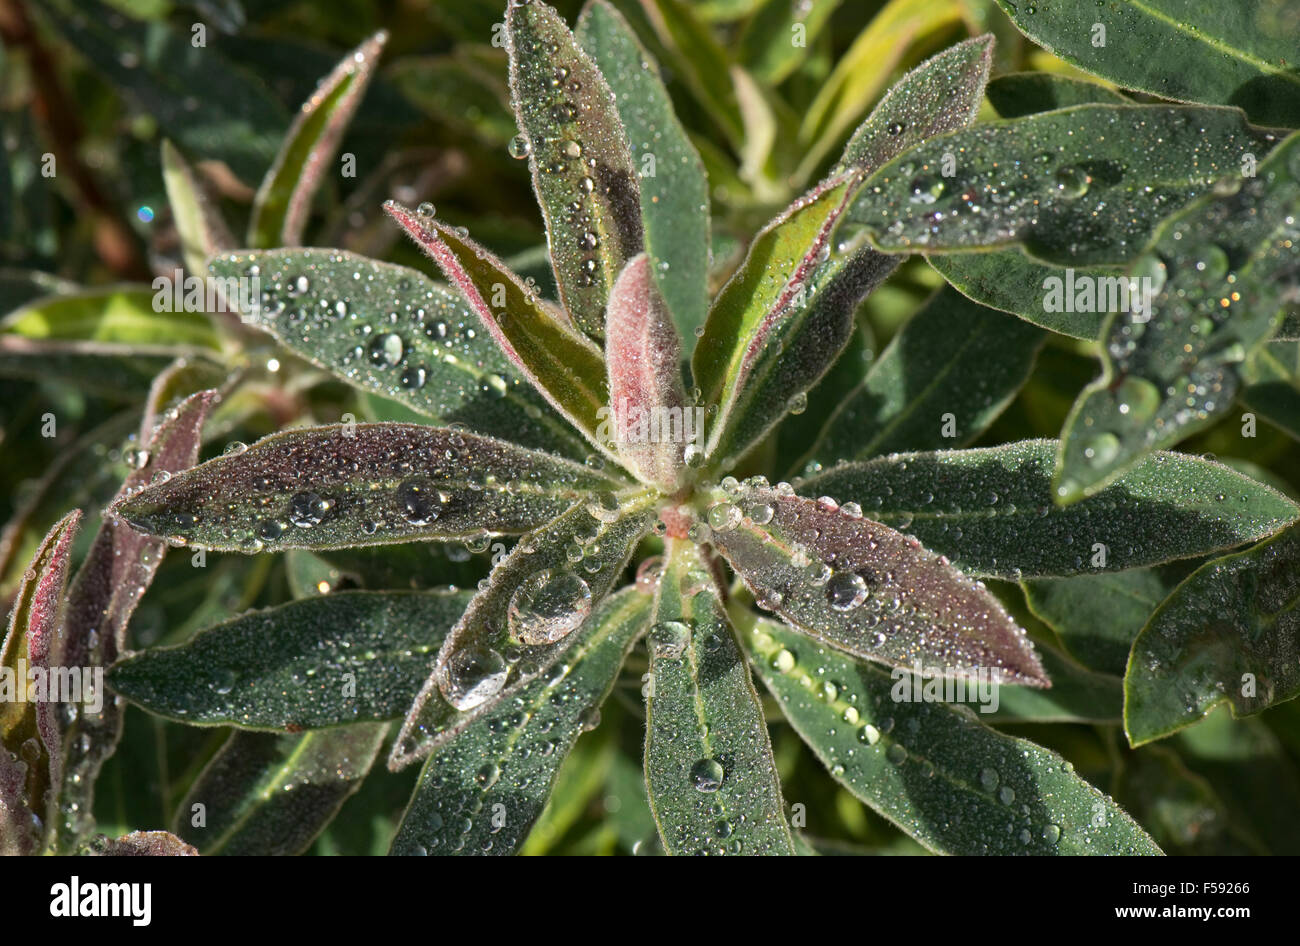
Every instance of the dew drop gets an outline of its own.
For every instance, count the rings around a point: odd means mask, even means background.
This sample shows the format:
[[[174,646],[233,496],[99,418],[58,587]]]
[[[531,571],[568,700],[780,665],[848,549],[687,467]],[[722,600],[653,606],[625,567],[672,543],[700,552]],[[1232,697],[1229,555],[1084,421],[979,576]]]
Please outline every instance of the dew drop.
[[[507,620],[510,632],[518,640],[531,645],[550,644],[562,639],[582,624],[592,610],[592,592],[584,579],[568,570],[556,571],[547,569],[531,575],[521,583],[512,596],[507,609]]]

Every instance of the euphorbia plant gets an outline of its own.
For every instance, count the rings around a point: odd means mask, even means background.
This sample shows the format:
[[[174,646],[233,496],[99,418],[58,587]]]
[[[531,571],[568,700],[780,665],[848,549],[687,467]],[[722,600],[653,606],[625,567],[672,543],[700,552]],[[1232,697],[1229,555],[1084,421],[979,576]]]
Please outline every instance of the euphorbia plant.
[[[708,194],[701,165],[643,46],[612,5],[593,0],[572,32],[545,3],[515,0],[505,17],[511,95],[521,131],[510,152],[527,160],[547,230],[556,300],[425,205],[383,207],[447,280],[337,249],[225,250],[209,266],[224,284],[256,287],[228,304],[304,360],[423,416],[424,422],[344,423],[286,430],[173,475],[129,484],[109,512],[140,532],[190,549],[256,553],[434,542],[498,548],[490,574],[470,590],[338,591],[230,619],[178,645],[127,656],[109,674],[113,689],[152,711],[193,723],[301,733],[312,768],[365,772],[383,744],[388,721],[403,717],[388,765],[424,767],[392,848],[395,853],[508,853],[523,845],[577,736],[593,725],[633,646],[646,640],[644,783],[663,847],[670,853],[798,853],[805,847],[783,796],[752,669],[835,779],[934,851],[1158,853],[1146,831],[1053,751],[987,728],[952,695],[1006,686],[1006,701],[1029,708],[1060,673],[1075,693],[1085,673],[1050,651],[1044,660],[985,580],[1024,581],[1139,569],[1268,537],[1295,520],[1300,509],[1275,489],[1209,459],[1155,451],[1192,419],[1144,376],[1174,370],[1119,343],[1137,334],[1121,315],[1108,324],[1107,370],[1125,364],[1121,381],[1099,383],[1074,412],[1089,429],[1094,397],[1118,404],[1085,435],[970,449],[934,449],[971,441],[1015,395],[1046,335],[1041,329],[942,289],[866,375],[840,359],[855,343],[856,307],[915,248],[955,253],[934,265],[975,299],[1023,290],[962,268],[1001,264],[1017,274],[1056,259],[1115,265],[1130,251],[1121,227],[1072,230],[1086,190],[1107,173],[1102,146],[1062,140],[1132,120],[1155,135],[1201,121],[1209,141],[1185,146],[1209,184],[1245,146],[1265,150],[1277,140],[1227,109],[1091,104],[972,127],[989,82],[992,37],[962,41],[905,75],[854,133],[828,175],[758,232],[739,267],[710,298]],[[252,232],[296,243],[310,198],[269,187]],[[1147,192],[1115,202],[1182,210],[1161,228],[1157,246],[1200,213],[1236,221],[1233,209]],[[907,345],[942,353],[946,334],[981,351],[978,382],[952,376],[958,354],[930,368]],[[1232,192],[1240,202],[1288,204],[1292,181],[1267,179]],[[813,407],[815,434],[772,445]],[[896,392],[918,382],[926,388],[907,411],[887,407]],[[1045,311],[1030,321],[1072,335],[1074,324]],[[1251,345],[1278,328],[1273,312],[1249,333]],[[1213,343],[1201,367],[1234,360]],[[1196,286],[1169,305],[1195,306]],[[991,249],[981,264],[959,252]],[[1262,253],[1260,268],[1289,265]]]

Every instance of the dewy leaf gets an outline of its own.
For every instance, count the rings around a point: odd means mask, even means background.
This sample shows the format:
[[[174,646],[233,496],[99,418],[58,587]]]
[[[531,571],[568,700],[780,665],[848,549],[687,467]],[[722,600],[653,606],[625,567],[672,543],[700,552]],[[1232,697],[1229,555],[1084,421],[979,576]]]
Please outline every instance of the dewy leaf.
[[[615,95],[615,103],[628,140],[632,164],[639,176],[645,249],[652,262],[652,274],[682,339],[693,345],[696,329],[704,324],[709,301],[707,281],[710,252],[709,182],[700,158],[676,114],[655,64],[621,15],[607,0],[594,0],[586,5],[574,31],[579,43],[596,64]]]
[[[834,221],[843,209],[851,179],[842,176],[828,180],[790,206],[755,237],[743,264],[716,296],[692,359],[692,374],[697,388],[701,390],[700,404],[718,407],[710,432],[710,451],[728,426],[728,416],[776,322],[787,308],[801,304],[800,294],[814,270],[822,247],[827,245]]]
[[[324,77],[312,95],[301,107],[255,197],[248,235],[249,245],[262,248],[298,245],[311,210],[312,200],[323,181],[349,123],[361,100],[387,39],[387,32],[379,31],[342,60],[328,76]]]
[[[182,257],[186,271],[201,277],[206,271],[206,260],[217,253],[232,248],[235,244],[218,206],[212,199],[185,159],[169,140],[164,140],[161,147],[162,174],[168,202],[181,243]]]
[[[1208,562],[1191,575],[1159,607],[1134,642],[1125,680],[1125,728],[1131,745],[1136,746],[1167,735],[1200,719],[1221,703],[1230,703],[1234,716],[1253,715],[1300,694],[1300,528],[1294,526],[1278,536],[1251,549]]]
[[[442,645],[434,669],[410,709],[388,762],[395,770],[445,744],[504,699],[551,669],[578,637],[573,632],[582,625],[619,578],[636,545],[650,531],[655,495],[647,493],[617,501],[610,495],[594,495],[523,539],[500,561]]]
[[[462,423],[475,431],[582,459],[591,448],[513,368],[461,294],[419,272],[339,250],[293,249],[233,254],[212,260],[210,271],[228,287],[226,298],[236,305],[243,293],[231,292],[246,279],[251,289],[240,310],[243,320],[269,332],[296,353],[363,390],[377,392],[444,424]]]
[[[1162,566],[1053,579],[1034,579],[1023,582],[1027,602],[1034,615],[1051,627],[1069,653],[1089,668],[1118,676],[1124,675],[1133,641],[1156,608],[1194,567],[1184,561]]]
[[[140,530],[208,549],[253,552],[300,548],[328,548],[523,532],[544,524],[592,492],[620,489],[620,481],[583,465],[502,441],[453,429],[390,423],[386,424],[348,424],[288,430],[267,437],[244,450],[218,457],[125,498],[113,510]]]
[[[518,851],[544,808],[561,766],[580,735],[597,724],[600,706],[611,689],[629,648],[649,623],[651,598],[635,588],[628,588],[605,599],[576,634],[577,639],[559,670],[528,683],[507,705],[476,720],[456,738],[429,756],[389,853],[396,855],[443,854],[510,854]]]
[[[1209,190],[1215,181],[1239,172],[1273,147],[1276,137],[1247,125],[1241,112],[1228,108],[1151,105],[1085,105],[1013,120],[993,122],[930,139],[876,171],[861,187],[843,219],[867,227],[879,248],[888,252],[946,252],[1023,245],[1033,257],[1066,265],[1124,263],[1138,256],[1158,221]]]
[[[899,672],[889,673],[817,645],[777,623],[739,614],[735,618],[749,649],[752,663],[788,720],[842,786],[933,852],[956,854],[1160,854],[1159,848],[1114,801],[1093,787],[1059,755],[1028,740],[1007,736],[985,726],[967,709],[919,699],[921,695],[901,689]]]
[[[793,300],[783,308],[773,307],[752,334],[736,339],[747,345],[734,402],[719,414],[710,449],[718,453],[722,467],[736,459],[786,414],[806,404],[808,390],[824,375],[844,349],[852,330],[854,310],[860,300],[893,271],[899,260],[875,251],[862,236],[833,232],[838,218],[838,208],[810,250],[817,254],[806,276],[799,279]],[[961,43],[915,68],[891,89],[849,142],[835,172],[856,179],[925,138],[969,125],[978,111],[990,63],[991,38],[986,36]]]
[[[1124,275],[1118,267],[1071,268],[1070,272],[1029,257],[1021,247],[977,253],[934,254],[928,257],[929,263],[954,287],[974,300],[988,306],[1013,313],[1034,324],[1065,335],[1092,341],[1099,337],[1107,313],[1094,305],[1076,311],[1074,283]],[[1087,104],[1131,104],[1123,96],[1097,83],[1046,73],[1019,73],[996,77],[987,86],[987,97],[1002,119],[1011,119],[1045,111]],[[1049,304],[1049,292],[1054,284],[1063,288],[1062,305]]]
[[[121,520],[105,519],[69,589],[66,617],[52,652],[53,661],[61,668],[107,668],[127,646],[127,628],[135,608],[152,582],[167,547],[163,541],[140,534]],[[101,693],[93,702],[64,717],[59,817],[51,824],[50,850],[69,854],[93,827],[93,790],[101,765],[113,752],[121,735],[123,706]],[[171,398],[170,379],[175,375],[164,371],[151,388],[140,430],[137,465],[120,488],[119,499],[155,478],[163,479],[193,465],[197,457],[208,412],[218,396],[215,390],[197,392],[169,410],[162,409]]]
[[[903,326],[853,391],[845,396],[824,423],[823,430],[804,468],[816,470],[840,460],[859,460],[908,448],[931,448],[973,441],[1008,405],[1028,377],[1046,334],[1016,317],[976,304],[949,287],[939,292]]]
[[[348,723],[399,719],[417,694],[447,630],[459,619],[473,594],[467,591],[440,590],[419,592],[346,591],[295,601],[261,611],[251,612],[206,629],[177,646],[151,649],[119,661],[107,676],[112,689],[153,713],[194,725],[229,724],[242,728],[298,731]]]
[[[169,280],[159,279],[153,287],[134,285],[102,287],[36,299],[9,313],[0,322],[0,333],[38,340],[84,341],[152,346],[189,346],[218,350],[219,342],[211,324],[201,309],[197,312],[177,304]]]
[[[1063,508],[1053,503],[1050,476],[1056,441],[1030,440],[998,447],[895,455],[839,466],[795,484],[799,494],[811,496],[829,495],[859,504],[867,516],[915,536],[928,548],[950,557],[956,567],[969,574],[1014,579],[1071,575],[1127,569],[1205,554],[1264,538],[1300,518],[1300,507],[1274,489],[1216,462],[1182,454],[1161,452],[1148,457],[1105,490],[1086,500]]]
[[[1025,35],[1071,64],[1125,87],[1152,93],[1165,98],[1241,107],[1258,123],[1294,127],[1300,124],[1300,77],[1295,70],[1296,11],[1288,4],[1225,4],[1207,0],[1124,0],[1097,6],[1065,2],[1022,3],[998,0],[999,5]]]
[[[802,632],[853,655],[904,668],[924,664],[926,672],[962,678],[985,674],[1000,682],[1050,686],[1024,632],[982,583],[961,574],[942,557],[923,548],[918,540],[866,518],[852,502],[840,507],[827,496],[816,500],[795,496],[789,487],[774,490],[760,479],[728,484],[708,513],[712,545],[726,558],[763,607],[774,612]]]
[[[604,309],[613,284],[630,259],[642,251],[641,195],[626,136],[613,96],[599,68],[581,48],[559,15],[550,7],[539,0],[525,4],[512,3],[507,7],[505,37],[511,64],[510,81],[512,99],[546,226],[560,298],[578,326],[597,338],[604,332]]]
[[[203,770],[177,808],[173,831],[205,855],[277,856],[301,854],[335,815],[344,802],[357,788],[375,761],[388,726],[383,723],[364,723],[292,736],[236,731]],[[195,806],[201,806],[204,818],[196,825]]]
[[[1241,384],[1241,366],[1276,330],[1288,301],[1300,294],[1300,134],[1294,134],[1259,166],[1257,176],[1225,179],[1214,194],[1164,221],[1146,253],[1129,269],[1143,302],[1116,310],[1104,332],[1103,375],[1079,395],[1064,428],[1055,478],[1057,499],[1067,503],[1097,491],[1152,450],[1167,447],[1208,426],[1230,411]]]
[[[648,640],[650,658],[646,713],[645,773],[650,805],[668,854],[792,855],[794,850],[762,709],[724,607],[715,578],[696,545],[672,539],[656,594],[653,623]]]
[[[56,665],[51,653],[62,615],[71,549],[82,513],[73,510],[56,523],[41,542],[29,564],[15,596],[0,654],[0,852],[6,855],[36,853],[41,843],[43,826],[55,801],[62,756],[61,728],[58,716],[63,702],[72,700],[72,693],[51,694],[48,671]],[[77,698],[89,695],[78,691]]]
[[[600,349],[542,302],[533,289],[517,279],[499,260],[477,244],[426,214],[415,213],[390,200],[383,207],[440,267],[454,287],[460,292],[514,367],[526,377],[548,401],[601,449],[606,449],[596,436],[599,409],[608,405],[606,370]]]
[[[684,464],[685,447],[704,434],[694,419],[703,412],[687,406],[681,374],[680,346],[677,335],[652,276],[650,258],[643,252],[632,259],[612,289],[606,314],[606,362],[609,373],[610,406],[606,417],[619,453],[627,467],[668,495],[676,490]]]

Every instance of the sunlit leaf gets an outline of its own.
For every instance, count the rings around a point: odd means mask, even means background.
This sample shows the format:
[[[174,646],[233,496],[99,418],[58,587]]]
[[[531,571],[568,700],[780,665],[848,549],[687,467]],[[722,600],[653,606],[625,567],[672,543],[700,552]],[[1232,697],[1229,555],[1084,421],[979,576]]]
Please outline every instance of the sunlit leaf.
[[[619,453],[627,466],[667,495],[675,491],[684,463],[684,443],[695,439],[686,435],[686,426],[695,414],[687,405],[681,375],[680,348],[676,332],[653,280],[650,259],[643,253],[633,259],[613,287],[606,315],[606,360],[609,372],[610,414],[608,418]],[[677,430],[672,427],[675,413]]]
[[[1252,715],[1300,694],[1300,607],[1300,529],[1293,527],[1273,539],[1242,552],[1212,560],[1193,573],[1159,607],[1135,640],[1125,680],[1125,728],[1131,745],[1140,745],[1195,722],[1221,703],[1230,703],[1234,716]]]
[[[161,149],[163,179],[168,202],[181,243],[182,258],[187,272],[200,276],[205,275],[207,259],[218,252],[232,248],[235,243],[218,207],[179,150],[168,140],[164,140]]]
[[[934,138],[891,161],[866,180],[844,218],[870,229],[879,248],[892,252],[942,252],[1021,245],[1036,258],[1065,265],[1118,264],[1137,257],[1160,220],[1206,192],[1216,180],[1239,173],[1251,154],[1259,158],[1271,149],[1277,138],[1247,125],[1241,112],[1227,108],[1150,105],[1087,105],[1010,120],[991,122]]]
[[[257,247],[293,246],[299,243],[311,209],[312,200],[324,179],[350,121],[360,103],[386,41],[388,33],[381,31],[368,39],[342,60],[328,76],[324,77],[311,97],[304,103],[286,135],[280,150],[255,195],[248,235],[248,244]]]
[[[381,394],[445,424],[461,423],[480,433],[506,438],[519,444],[584,457],[590,448],[514,369],[459,293],[415,271],[341,251],[304,249],[235,254],[212,260],[211,270],[220,280],[257,279],[261,293],[244,301],[241,317],[272,334],[296,353],[364,390]]]
[[[1123,0],[1098,7],[1066,2],[1017,3],[999,0],[999,6],[1029,38],[1074,65],[1126,87],[1172,99],[1242,107],[1258,123],[1295,127],[1300,121],[1300,76],[1296,75],[1294,38],[1300,25],[1295,9],[1287,3],[1224,4],[1209,0]]]
[[[654,497],[646,493],[613,504],[611,496],[593,496],[521,540],[498,564],[442,645],[435,668],[412,705],[388,762],[394,770],[446,744],[474,722],[556,664],[578,637],[573,632],[582,625],[619,578],[635,546],[650,529]]]
[[[1007,736],[983,725],[969,710],[929,701],[901,701],[897,675],[860,663],[794,633],[776,622],[737,617],[755,668],[791,724],[845,788],[932,851],[956,854],[1160,854],[1159,848],[1115,802],[1088,783],[1062,757],[1027,740]]]
[[[580,328],[597,338],[603,333],[605,304],[615,281],[629,260],[644,249],[638,178],[614,98],[602,74],[555,11],[544,3],[510,4],[506,14],[506,48],[511,60],[511,94],[539,201],[547,225],[552,261],[562,302]]]
[[[376,758],[387,729],[385,723],[364,723],[292,736],[236,731],[208,764],[178,806],[174,833],[197,848],[204,855],[290,855],[303,853],[359,785]],[[196,806],[201,806],[203,818],[195,818]]]
[[[748,21],[740,35],[738,56],[752,74],[762,82],[775,85],[781,82],[800,66],[816,39],[828,25],[841,0],[811,0],[805,3],[790,3],[785,0],[767,0]]]
[[[560,670],[527,684],[505,707],[479,718],[449,743],[429,756],[390,853],[397,855],[424,854],[511,854],[519,849],[546,804],[558,772],[577,738],[599,718],[599,707],[613,685],[629,647],[645,629],[650,615],[650,596],[632,587],[605,599],[581,629]],[[467,819],[471,826],[468,832],[462,829]]]
[[[615,104],[627,136],[633,166],[639,174],[645,249],[653,264],[652,273],[682,339],[693,345],[695,330],[704,323],[708,305],[707,279],[710,251],[709,191],[703,164],[676,115],[655,64],[619,12],[605,0],[595,0],[585,6],[575,31],[579,43],[600,69],[615,96]]]
[[[241,728],[297,731],[347,723],[398,719],[412,702],[448,629],[460,618],[473,593],[465,591],[395,592],[343,591],[249,613],[208,628],[178,646],[151,649],[119,661],[107,677],[115,691],[152,712],[193,725],[230,724]]]
[[[140,530],[209,549],[253,552],[297,548],[327,548],[523,532],[547,522],[592,492],[619,489],[619,480],[580,464],[463,431],[409,424],[345,424],[285,431],[269,436],[243,451],[224,455],[125,498],[113,510]]]
[[[1272,534],[1300,517],[1300,507],[1275,490],[1214,461],[1176,453],[1158,453],[1145,459],[1111,486],[1087,500],[1064,507],[1053,504],[1050,478],[1056,441],[1032,440],[997,447],[896,455],[839,466],[795,484],[805,496],[831,495],[841,502],[858,502],[866,516],[911,534],[930,549],[948,556],[956,567],[970,574],[1015,579],[1115,571],[1200,555],[1254,541]]]
[[[1104,334],[1103,375],[1080,394],[1063,430],[1056,477],[1056,495],[1066,503],[1095,492],[1150,451],[1173,445],[1228,413],[1241,383],[1241,365],[1277,329],[1287,302],[1300,288],[1300,136],[1294,134],[1259,166],[1257,177],[1225,180],[1226,195],[1206,197],[1163,223],[1148,250],[1129,272],[1146,295],[1143,305],[1115,312]]]
[[[645,773],[650,802],[663,844],[670,854],[792,855],[793,848],[762,710],[712,573],[695,544],[673,541],[658,586],[648,644],[650,659],[646,715]]]
[[[595,437],[598,410],[609,403],[604,360],[599,349],[567,321],[538,298],[535,291],[512,274],[498,259],[466,237],[428,215],[419,215],[390,200],[383,207],[442,269],[453,287],[458,290],[515,368],[527,378],[550,403],[604,450]]]
[[[1044,333],[1021,320],[970,301],[950,288],[937,294],[905,324],[855,388],[844,397],[825,421],[820,438],[806,461],[818,468],[843,460],[864,459],[905,449],[937,448],[953,442],[967,443],[979,436],[1015,396],[1033,368],[1034,359],[1045,338]]]
[[[36,299],[6,315],[0,323],[0,333],[36,340],[80,341],[155,346],[188,346],[214,349],[219,347],[214,330],[202,311],[172,310],[174,299],[171,288],[156,289],[145,286],[123,285],[98,288]],[[166,310],[155,305],[155,299],[162,297]]]
[[[1048,685],[1024,632],[983,584],[961,574],[942,557],[923,548],[917,540],[865,517],[851,502],[839,507],[828,498],[816,500],[795,496],[789,488],[775,489],[752,479],[719,493],[707,516],[712,529],[710,541],[752,591],[761,606],[776,613],[799,630],[850,654],[906,668],[920,662],[947,676],[971,676],[980,670],[1003,682]]]
[[[961,4],[952,0],[890,0],[869,23],[839,60],[805,113],[799,132],[799,142],[805,150],[797,175],[801,180],[810,177],[883,90],[911,44],[919,37],[958,21],[962,14]]]

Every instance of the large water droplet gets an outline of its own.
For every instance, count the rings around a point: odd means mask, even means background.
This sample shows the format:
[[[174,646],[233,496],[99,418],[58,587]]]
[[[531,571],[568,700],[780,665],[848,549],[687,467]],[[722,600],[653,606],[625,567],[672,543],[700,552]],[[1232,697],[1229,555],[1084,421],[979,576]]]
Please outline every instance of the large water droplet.
[[[467,649],[454,653],[449,660],[444,676],[439,682],[443,695],[457,710],[466,711],[480,705],[495,696],[503,687],[508,674],[508,669],[503,658],[494,650]]]
[[[511,635],[524,643],[532,645],[549,644],[562,639],[582,624],[592,610],[592,593],[585,580],[570,571],[553,571],[548,569],[533,574],[523,581],[511,597],[507,612],[507,619]]]
[[[430,484],[418,479],[411,479],[403,482],[397,487],[396,498],[403,517],[412,525],[425,525],[435,520],[442,511],[443,498]]]
[[[692,766],[690,773],[691,782],[696,789],[703,793],[712,793],[718,791],[722,784],[725,776],[723,768],[717,761],[710,759],[701,759]]]
[[[848,611],[860,606],[869,597],[869,588],[861,575],[850,571],[838,571],[826,583],[825,593],[831,608],[838,611]]]
[[[656,658],[673,660],[680,659],[690,641],[691,627],[683,621],[664,621],[655,624],[649,631],[648,641]]]

